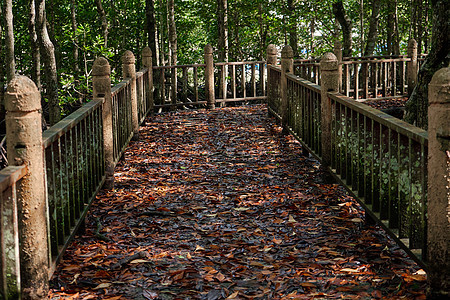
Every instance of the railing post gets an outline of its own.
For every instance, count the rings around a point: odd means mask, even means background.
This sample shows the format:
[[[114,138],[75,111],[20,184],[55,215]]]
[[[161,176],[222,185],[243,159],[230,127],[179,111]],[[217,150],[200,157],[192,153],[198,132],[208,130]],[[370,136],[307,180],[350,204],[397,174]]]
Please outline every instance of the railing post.
[[[138,111],[137,98],[136,79],[135,56],[130,50],[126,50],[122,57],[122,72],[124,79],[130,79],[131,93],[130,92],[131,109],[132,117],[131,115],[132,120],[133,140],[138,140],[139,134],[139,122]]]
[[[103,139],[103,143],[105,162],[105,176],[106,176],[104,188],[111,189],[114,187],[114,168],[113,145],[113,133],[112,110],[111,82],[110,75],[110,66],[107,60],[102,57],[100,57],[95,60],[92,71],[93,79],[93,98],[104,98],[102,110]]]
[[[342,56],[342,44],[341,42],[337,40],[334,45],[334,53],[337,59],[338,63],[338,72],[339,76],[338,85],[338,91],[341,92],[342,90]]]
[[[408,96],[412,96],[411,95],[417,83],[418,69],[418,61],[417,59],[418,47],[417,43],[415,39],[410,39],[408,43],[408,47],[407,51],[408,57],[410,59],[407,63],[407,76],[408,92]]]
[[[281,91],[281,114],[283,131],[287,133],[287,129],[288,123],[287,125],[288,111],[287,86],[287,75],[293,73],[293,50],[291,46],[287,45],[282,49],[281,58],[281,85],[280,83]]]
[[[213,50],[211,44],[207,44],[204,49],[204,58],[206,66],[205,71],[205,81],[206,95],[207,105],[208,109],[213,109],[215,108],[215,104],[214,81],[214,71],[213,54]]]
[[[271,44],[269,44],[266,51],[267,67],[267,99],[268,107],[273,100],[273,86],[272,86],[270,70],[269,65],[276,65],[277,63],[277,49],[275,45]],[[273,116],[270,109],[268,109],[268,117],[272,117]]]
[[[334,53],[328,52],[322,58],[320,62],[321,82],[321,127],[322,131],[321,135],[322,151],[322,164],[325,168],[331,165],[331,138],[332,134],[331,129],[332,112],[331,107],[331,102],[328,96],[328,92],[337,92],[339,87],[339,80],[338,61]]]
[[[146,92],[147,98],[148,96],[149,110],[150,114],[154,114],[154,107],[153,86],[153,81],[152,56],[152,52],[150,48],[149,47],[145,47],[142,52],[142,62],[144,67],[148,69],[148,89]]]
[[[47,221],[47,207],[45,173],[42,143],[41,108],[40,94],[35,84],[28,78],[24,76],[15,76],[8,85],[5,102],[5,106],[7,113],[6,117],[7,139],[7,151],[8,161],[10,165],[18,166],[24,164],[28,166],[28,174],[18,183],[17,191],[20,250],[20,260],[22,295],[24,299],[47,299],[48,289],[48,273],[49,255]]]
[[[430,104],[428,110],[428,209],[427,257],[428,265],[428,280],[429,286],[427,299],[444,299],[450,297],[450,223],[449,217],[450,189],[450,79],[450,67],[438,70],[434,75],[429,85],[428,93],[428,100]]]

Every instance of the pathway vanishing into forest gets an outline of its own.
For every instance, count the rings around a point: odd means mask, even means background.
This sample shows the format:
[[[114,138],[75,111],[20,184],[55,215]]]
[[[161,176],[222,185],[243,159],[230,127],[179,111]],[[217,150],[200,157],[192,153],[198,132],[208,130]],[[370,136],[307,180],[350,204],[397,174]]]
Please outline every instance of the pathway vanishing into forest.
[[[117,168],[115,190],[100,193],[89,212],[85,233],[78,236],[69,248],[52,279],[50,298],[55,299],[308,299],[316,298],[331,299],[424,299],[425,277],[419,267],[405,256],[378,228],[364,226],[362,209],[338,185],[322,183],[320,165],[316,160],[302,156],[300,144],[291,137],[282,135],[280,128],[271,122],[263,105],[245,107],[177,112],[149,117],[140,131],[140,140],[131,144]]]

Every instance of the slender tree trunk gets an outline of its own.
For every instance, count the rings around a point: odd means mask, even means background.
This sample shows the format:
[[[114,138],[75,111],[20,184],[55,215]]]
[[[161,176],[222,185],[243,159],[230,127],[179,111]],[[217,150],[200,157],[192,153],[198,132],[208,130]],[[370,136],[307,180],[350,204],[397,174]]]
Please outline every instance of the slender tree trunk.
[[[73,38],[73,50],[72,55],[73,53],[74,69],[73,68],[74,75],[74,86],[75,91],[78,95],[79,102],[83,104],[84,92],[78,88],[80,82],[79,78],[80,74],[79,49],[79,43],[77,31],[78,26],[77,21],[77,3],[75,0],[71,0],[71,6],[70,4],[71,12],[71,22]]]
[[[344,57],[348,57],[352,56],[352,24],[351,20],[346,13],[343,4],[343,0],[336,1],[338,2],[333,3],[333,12],[340,25],[342,29],[343,37],[343,55]]]
[[[288,0],[287,3],[287,10],[289,18],[288,20],[289,22],[288,28],[289,36],[289,43],[293,50],[294,56],[294,57],[298,57],[299,56],[298,47],[297,24],[296,12],[297,6],[297,0]]]
[[[46,23],[45,0],[36,0],[36,23],[37,35],[39,43],[41,57],[44,67],[44,73],[45,95],[48,100],[49,108],[49,117],[50,125],[53,125],[59,121],[61,117],[61,113],[58,96],[58,88],[57,71],[54,47],[48,34]]]
[[[228,62],[228,9],[227,0],[217,0],[218,10],[218,49],[219,61],[224,62]]]
[[[360,50],[361,56],[363,55],[364,51],[364,0],[360,0]]]
[[[399,41],[398,22],[397,5],[397,1],[395,0],[391,0],[393,1],[388,1],[388,9],[389,13],[388,18],[388,26],[387,31],[388,29],[387,43],[389,55],[399,55],[400,53]]]
[[[314,51],[315,47],[314,39],[315,27],[315,17],[314,15],[311,19],[310,26],[310,58],[314,57],[313,56]]]
[[[450,14],[450,7],[448,4],[448,0],[432,0],[431,2],[433,14],[432,36],[430,52],[419,71],[417,84],[413,91],[411,96],[406,105],[406,111],[405,120],[410,123],[414,124],[419,127],[426,129],[428,125],[427,115],[428,109],[428,86],[434,73],[441,68],[449,66],[450,60],[450,39],[449,34],[450,30],[449,26],[448,17]]]
[[[7,83],[15,76],[15,67],[14,44],[13,20],[12,0],[5,0],[5,22],[6,36],[5,40],[6,48],[6,71]]]
[[[263,19],[263,6],[261,0],[258,4],[258,14],[259,34],[259,60],[264,60],[264,56],[266,51],[265,42],[266,44],[267,34],[267,29],[265,30]]]
[[[423,32],[423,1],[419,1],[418,6],[418,15],[417,20],[418,18],[417,31],[417,36],[416,40],[418,44],[418,52],[419,56],[422,52],[422,48]]]
[[[32,59],[31,78],[35,83],[38,89],[41,90],[40,61],[40,55],[39,46],[37,38],[36,27],[36,18],[35,1],[31,0],[29,2],[29,24],[28,24],[30,39]]]
[[[367,37],[367,42],[364,53],[364,56],[368,56],[373,55],[374,50],[377,43],[378,31],[378,23],[380,15],[381,1],[377,0],[372,0],[372,11],[370,20],[369,31]]]
[[[103,37],[104,41],[104,47],[107,48],[108,42],[108,23],[105,11],[102,6],[102,4],[101,0],[95,0],[96,8],[97,6],[97,11],[101,20],[101,24]]]
[[[155,9],[154,11],[154,0],[146,0],[146,25],[148,40],[148,45],[152,51],[152,60],[156,63],[157,61],[156,32]]]

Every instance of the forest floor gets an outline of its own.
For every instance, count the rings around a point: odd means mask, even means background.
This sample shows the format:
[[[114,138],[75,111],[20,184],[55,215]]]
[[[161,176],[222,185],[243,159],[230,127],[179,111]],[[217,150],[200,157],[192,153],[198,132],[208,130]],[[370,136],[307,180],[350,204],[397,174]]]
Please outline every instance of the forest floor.
[[[140,131],[140,140],[131,144],[115,171],[115,190],[100,192],[87,217],[85,232],[77,236],[60,263],[51,281],[50,299],[351,299],[425,299],[426,275],[379,227],[364,225],[364,213],[355,200],[347,195],[342,186],[322,182],[323,172],[317,160],[302,155],[301,145],[290,136],[282,135],[280,127],[267,118],[267,109],[261,105],[244,107],[180,112],[156,115],[147,119]]]

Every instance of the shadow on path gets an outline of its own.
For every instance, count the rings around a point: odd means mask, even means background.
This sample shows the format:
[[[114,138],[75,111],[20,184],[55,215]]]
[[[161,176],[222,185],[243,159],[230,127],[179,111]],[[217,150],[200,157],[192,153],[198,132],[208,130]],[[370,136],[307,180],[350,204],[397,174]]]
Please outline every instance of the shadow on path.
[[[264,106],[244,107],[194,111],[158,115],[147,119],[140,132],[141,140],[131,144],[115,171],[115,191],[104,191],[97,197],[88,216],[85,233],[78,236],[66,253],[51,281],[50,299],[351,299],[424,299],[425,277],[416,265],[377,228],[364,226],[362,209],[337,184],[323,184],[319,162],[302,156],[300,144],[290,137],[281,135],[281,130],[268,119]]]

